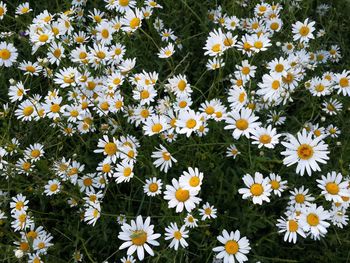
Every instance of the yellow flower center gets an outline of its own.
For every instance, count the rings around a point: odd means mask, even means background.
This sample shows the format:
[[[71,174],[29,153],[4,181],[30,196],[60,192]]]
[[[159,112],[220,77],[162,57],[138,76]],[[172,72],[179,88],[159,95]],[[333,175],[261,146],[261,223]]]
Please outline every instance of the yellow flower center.
[[[40,156],[40,150],[36,149],[35,149],[31,151],[31,157],[36,158]]]
[[[95,14],[94,19],[97,23],[100,23],[102,19],[100,16],[96,15]]]
[[[106,54],[102,51],[98,51],[97,53],[96,51],[96,56],[100,59],[104,59],[106,56]]]
[[[297,151],[298,157],[303,160],[307,160],[311,158],[313,155],[314,151],[312,147],[310,145],[306,144],[302,144],[298,147]]]
[[[163,151],[162,156],[165,161],[169,161],[171,158],[171,157],[170,153],[166,152],[164,152]]]
[[[270,143],[272,138],[271,137],[271,136],[267,134],[262,134],[264,135],[261,135],[259,139],[260,143],[264,144],[268,144]]]
[[[315,130],[314,133],[315,136],[319,137],[321,135],[321,131],[319,130]]]
[[[131,19],[130,23],[129,23],[131,28],[133,29],[137,29],[135,28],[139,27],[140,23],[141,22],[139,18],[135,17],[136,18]]]
[[[22,166],[22,168],[26,171],[27,171],[31,168],[31,164],[28,162],[24,162]]]
[[[53,192],[55,192],[58,188],[58,184],[52,184],[50,187],[50,191]]]
[[[1,50],[0,51],[0,58],[4,60],[8,60],[10,58],[11,54],[11,52],[7,49],[3,49]]]
[[[115,154],[117,151],[117,146],[116,144],[112,142],[108,142],[108,144],[107,142],[104,148],[105,153],[110,156]]]
[[[168,55],[168,57],[172,55],[172,51],[171,50],[167,50],[164,52],[167,57]]]
[[[195,119],[190,119],[186,121],[186,127],[190,129],[193,129],[195,127],[197,123]]]
[[[261,49],[263,46],[263,42],[259,41],[257,41],[254,43],[254,47],[258,49]]]
[[[129,0],[119,0],[119,4],[124,7],[127,6],[128,6],[129,2]]]
[[[221,45],[219,44],[214,44],[212,47],[212,51],[216,53],[220,52],[221,50]]]
[[[65,76],[64,75],[63,81],[68,84],[70,84],[74,82],[74,76],[72,73],[71,75]]]
[[[343,88],[350,86],[349,85],[349,80],[346,78],[341,78],[339,82],[339,85]]]
[[[38,248],[41,249],[45,248],[45,243],[44,242],[40,242],[39,244],[38,242]]]
[[[79,55],[79,59],[82,59],[80,60],[85,59],[86,59],[87,55],[87,53],[85,52],[80,52]]]
[[[21,242],[20,247],[19,246],[20,250],[24,251],[28,251],[29,249],[29,244],[26,242]]]
[[[158,191],[158,184],[156,183],[151,183],[149,186],[149,191],[153,193],[157,191]]]
[[[250,72],[250,68],[248,67],[242,67],[242,70],[241,70],[244,75],[248,75]]]
[[[302,194],[297,194],[295,197],[295,201],[300,204],[304,203],[305,199],[305,196]]]
[[[237,129],[242,130],[246,130],[248,128],[249,124],[247,120],[243,119],[239,119],[236,121],[236,125]]]
[[[93,213],[93,217],[96,218],[99,216],[99,211],[96,209],[94,209]]]
[[[205,209],[204,212],[206,215],[210,215],[212,213],[212,209],[209,207]]]
[[[26,67],[26,71],[33,73],[36,71],[35,67],[31,65],[27,66]]]
[[[251,29],[257,29],[259,27],[259,23],[258,22],[254,22],[251,27],[253,28]]]
[[[259,9],[260,12],[265,12],[267,10],[266,6],[260,6]]]
[[[179,104],[180,109],[181,108],[185,108],[187,106],[187,102],[185,101],[181,101]]]
[[[104,38],[108,38],[109,36],[109,31],[107,29],[103,29],[101,32],[102,37]]]
[[[152,128],[152,132],[157,133],[159,133],[163,128],[163,126],[159,123],[157,123],[153,125]]]
[[[102,171],[105,173],[107,173],[111,171],[111,165],[109,164],[104,164],[102,167]]]
[[[191,187],[196,187],[198,186],[200,182],[200,178],[196,176],[194,176],[190,178],[189,183]]]
[[[185,90],[187,83],[183,80],[181,80],[179,81],[177,86],[180,91],[181,91]]]
[[[52,104],[50,107],[51,112],[56,113],[58,113],[59,112],[61,108],[59,104]]]
[[[264,190],[261,184],[255,183],[250,187],[250,191],[253,196],[260,196],[263,192]]]
[[[109,104],[108,102],[102,102],[100,105],[100,106],[103,111],[107,111],[108,110],[110,105]]]
[[[35,231],[32,230],[30,231],[26,234],[27,238],[35,239],[38,235]]]
[[[314,214],[315,213],[311,213],[307,215],[307,223],[311,226],[317,226],[319,223],[319,219],[318,215]]]
[[[321,92],[325,90],[325,86],[321,84],[319,84],[315,86],[315,90],[318,92]]]
[[[275,190],[279,189],[280,185],[280,183],[279,182],[275,180],[271,180],[270,185],[271,183],[271,187],[274,191]]]
[[[70,113],[71,116],[73,117],[77,117],[79,114],[80,113],[76,110],[72,110]]]
[[[270,29],[275,31],[278,30],[279,26],[280,25],[276,22],[274,22],[270,24]]]
[[[233,45],[233,39],[229,38],[225,38],[224,43],[224,45],[228,47]]]
[[[177,191],[176,189],[175,195],[176,199],[180,202],[184,202],[188,200],[190,196],[189,195],[189,191],[181,188],[180,187]]]
[[[285,69],[284,68],[283,64],[277,64],[275,67],[275,71],[277,72],[281,72]]]
[[[326,184],[326,189],[330,194],[335,195],[339,193],[339,187],[336,183],[332,182],[330,182]]]
[[[272,89],[277,90],[280,86],[280,82],[278,80],[274,80],[271,85]]]
[[[61,55],[61,50],[60,49],[56,49],[55,51],[54,49],[53,55],[57,58],[59,58]]]
[[[116,101],[115,106],[118,110],[119,109],[123,106],[123,102],[119,100],[120,101]]]
[[[131,175],[132,171],[133,170],[129,167],[126,167],[123,172],[123,174],[125,177],[129,177]]]
[[[75,39],[76,42],[79,43],[83,43],[85,40],[85,38],[81,36],[77,36]]]
[[[208,106],[205,110],[205,111],[208,115],[212,115],[215,111],[214,107],[210,106]]]
[[[25,222],[27,217],[26,214],[21,214],[18,218],[19,222],[21,222],[21,225],[24,225]]]
[[[140,93],[141,99],[145,99],[149,98],[150,95],[148,91],[146,90],[142,90]]]
[[[309,27],[307,26],[302,26],[299,30],[300,35],[304,37],[308,35],[310,31]]]
[[[246,41],[243,45],[243,49],[247,51],[249,51],[250,50],[252,46],[247,42]]]
[[[294,78],[294,76],[290,73],[288,73],[286,77],[282,77],[282,81],[285,83],[289,84],[293,82]]]
[[[230,240],[226,242],[225,246],[225,250],[227,253],[232,255],[236,254],[239,250],[239,246],[237,242],[233,240]]]
[[[294,220],[290,220],[288,221],[289,231],[292,232],[296,232],[298,229],[298,223]]]
[[[180,240],[182,237],[182,235],[180,231],[175,231],[174,234],[174,238],[178,240]]]
[[[84,186],[91,186],[93,182],[91,178],[85,178],[83,181]]]
[[[48,40],[49,36],[47,34],[43,34],[41,35],[40,35],[38,39],[39,39],[40,42],[46,42]]]
[[[136,230],[135,232],[134,230],[131,236],[131,240],[133,244],[137,246],[141,246],[146,243],[147,239],[147,233],[143,230]]]
[[[221,118],[222,116],[222,112],[218,111],[220,112],[215,112],[215,116],[218,118]]]
[[[18,210],[21,210],[24,206],[24,202],[20,201],[19,200],[16,204],[15,208]]]

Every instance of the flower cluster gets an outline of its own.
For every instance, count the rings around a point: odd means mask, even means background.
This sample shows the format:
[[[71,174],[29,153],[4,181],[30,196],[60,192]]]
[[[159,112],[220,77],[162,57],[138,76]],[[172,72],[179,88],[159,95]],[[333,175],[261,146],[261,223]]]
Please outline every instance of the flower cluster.
[[[326,235],[331,225],[342,228],[348,224],[348,210],[350,202],[350,178],[339,167],[325,168],[335,158],[334,147],[342,133],[337,117],[345,111],[345,101],[350,95],[350,70],[328,70],[330,65],[338,63],[343,57],[337,44],[312,45],[327,33],[317,29],[317,23],[309,18],[289,24],[283,18],[286,11],[281,4],[258,3],[253,8],[253,16],[241,17],[228,13],[220,5],[208,11],[209,32],[202,32],[205,37],[199,52],[204,57],[203,74],[196,76],[181,67],[187,58],[186,41],[176,35],[161,15],[165,7],[153,0],[105,0],[102,7],[91,9],[86,0],[72,0],[70,9],[56,14],[46,10],[37,14],[30,7],[28,2],[18,5],[12,13],[18,16],[33,16],[18,37],[26,46],[19,45],[9,33],[0,39],[0,68],[6,70],[18,70],[8,79],[7,102],[2,105],[1,117],[24,127],[39,127],[36,142],[17,136],[15,131],[0,142],[0,180],[35,182],[33,186],[9,200],[11,228],[20,235],[15,244],[15,256],[19,258],[25,256],[28,262],[41,262],[52,245],[53,236],[35,220],[35,210],[31,211],[28,206],[30,195],[33,191],[51,201],[63,199],[66,206],[72,208],[78,221],[91,228],[103,223],[105,217],[114,216],[120,225],[118,246],[125,256],[121,261],[130,263],[156,254],[156,248],[164,244],[174,250],[187,249],[194,244],[189,235],[214,221],[219,222],[222,213],[220,203],[214,203],[216,191],[207,183],[216,175],[198,164],[191,147],[218,145],[222,155],[239,167],[239,159],[249,159],[250,167],[239,171],[241,178],[237,187],[240,196],[260,207],[275,200],[290,200],[285,205],[284,215],[273,215],[276,219],[276,232],[284,233],[284,241],[296,243],[299,237],[317,240]],[[216,259],[231,263],[247,261],[254,239],[242,229],[233,231],[220,228],[217,238],[220,246],[211,247]],[[145,67],[139,57],[146,47],[142,46],[147,40],[155,68]],[[296,108],[308,107],[304,97],[313,102],[312,112],[300,120],[292,117]],[[125,202],[119,216],[104,210],[108,203]],[[215,77],[212,87],[198,87],[206,74]],[[0,1],[0,21],[10,15],[7,4]],[[329,9],[329,5],[320,5],[316,11],[322,16]],[[75,244],[74,261],[82,261],[82,256]],[[306,174],[310,184],[299,184],[297,179]],[[137,195],[141,205],[133,211],[133,199]],[[112,192],[123,198],[113,200],[106,198]],[[7,220],[6,211],[0,210],[0,220]],[[243,205],[247,205],[246,200],[233,200]],[[205,142],[214,133],[215,141]],[[312,184],[319,190],[314,193],[310,190]],[[215,81],[219,82],[219,90],[215,91]],[[172,216],[162,217],[164,210]],[[263,162],[271,162],[271,166],[264,166]],[[147,211],[143,207],[144,202],[149,206]],[[158,206],[152,207],[155,199]],[[287,175],[297,178],[290,180]],[[316,194],[324,198],[315,198]]]

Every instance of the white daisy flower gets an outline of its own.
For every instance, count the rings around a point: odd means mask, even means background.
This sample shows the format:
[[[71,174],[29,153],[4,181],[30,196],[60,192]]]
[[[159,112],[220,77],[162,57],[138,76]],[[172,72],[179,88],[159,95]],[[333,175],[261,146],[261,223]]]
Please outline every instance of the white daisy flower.
[[[315,199],[315,198],[310,195],[309,193],[309,189],[308,189],[303,186],[302,186],[298,189],[299,188],[294,188],[293,191],[290,191],[291,195],[289,198],[290,200],[288,204],[294,207],[299,210],[304,207],[309,206],[310,206]]]
[[[331,225],[327,221],[325,221],[330,219],[330,213],[327,211],[321,206],[317,207],[316,204],[312,204],[312,205],[308,207],[304,207],[301,212],[299,222],[304,231],[310,233],[312,238],[316,240],[324,236],[327,232],[327,228]]]
[[[221,259],[223,258],[225,263],[235,263],[235,259],[240,263],[248,261],[247,255],[251,249],[249,241],[246,237],[241,237],[239,229],[234,232],[232,230],[229,234],[225,228],[222,232],[222,234],[217,237],[218,241],[224,246],[220,246],[213,248],[213,251],[218,253],[215,258]]]
[[[156,179],[158,178],[154,177],[150,179],[146,179],[146,182],[143,188],[145,193],[149,196],[155,196],[161,194],[162,188],[163,183],[162,183],[161,179]]]
[[[256,172],[254,176],[254,178],[249,174],[247,174],[243,176],[243,180],[245,184],[248,188],[241,188],[237,191],[244,196],[241,197],[244,199],[252,198],[253,203],[256,204],[262,205],[262,201],[270,202],[269,196],[271,195],[271,184],[269,183],[269,179],[268,177],[264,178],[262,174],[258,172]]]
[[[202,208],[198,210],[200,215],[202,216],[201,220],[203,221],[207,219],[215,218],[217,217],[216,212],[217,214],[217,209],[213,206],[211,206],[207,201],[206,204],[204,204]]]
[[[171,242],[169,245],[170,248],[173,248],[178,251],[179,245],[184,248],[188,246],[188,244],[185,239],[189,237],[188,233],[190,231],[185,229],[186,226],[184,225],[179,229],[176,223],[172,222],[169,226],[165,228],[166,233],[165,234],[165,240],[171,240]]]
[[[272,189],[274,194],[278,196],[281,196],[281,194],[286,188],[287,190],[287,182],[285,179],[283,182],[280,176],[273,173],[270,173],[269,177],[270,181],[269,182],[271,185],[271,189]]]
[[[88,223],[87,224],[94,226],[99,218],[100,218],[101,214],[101,208],[100,203],[96,202],[98,203],[89,203],[86,207],[86,209],[84,213],[84,221]]]
[[[198,113],[192,110],[182,110],[180,111],[179,112],[178,118],[176,121],[176,125],[178,128],[178,133],[182,134],[186,134],[188,138],[192,133],[193,132],[199,129],[203,122],[202,120],[202,116]]]
[[[310,177],[313,171],[322,171],[317,162],[325,164],[329,159],[328,155],[329,153],[328,149],[328,145],[324,143],[322,135],[313,139],[313,133],[307,133],[306,129],[303,129],[303,131],[298,133],[296,138],[292,135],[288,136],[289,142],[281,142],[286,147],[285,151],[281,152],[282,155],[286,156],[283,160],[283,165],[290,166],[297,163],[296,173],[297,173],[303,176],[306,170]]]
[[[199,171],[199,170],[197,167],[193,168],[192,167],[188,167],[188,172],[186,171],[185,170],[181,176],[180,175],[179,182],[180,186],[186,189],[197,191],[200,191],[203,180],[203,173]]]
[[[48,196],[49,196],[59,193],[60,191],[61,186],[59,181],[55,179],[53,180],[49,180],[47,184],[46,183],[44,193]]]
[[[164,199],[169,201],[168,202],[168,207],[171,208],[176,207],[176,211],[177,213],[182,212],[185,208],[187,212],[191,212],[201,200],[202,199],[197,197],[198,191],[190,189],[191,190],[185,189],[183,188],[175,178],[173,178],[172,181],[172,185],[166,185],[166,190],[164,193]]]
[[[136,250],[139,261],[143,260],[145,255],[145,251],[152,256],[154,256],[154,253],[150,245],[159,246],[159,242],[156,241],[161,235],[157,233],[154,233],[154,225],[150,225],[150,217],[147,217],[144,222],[140,214],[135,220],[131,220],[131,224],[124,223],[121,227],[121,232],[119,232],[118,238],[125,242],[118,249],[123,249],[128,248],[127,253],[128,255],[132,255]]]
[[[229,124],[223,128],[226,130],[229,129],[233,129],[232,136],[236,139],[238,139],[243,135],[249,138],[254,129],[258,127],[261,123],[256,121],[260,118],[255,116],[251,109],[247,108],[244,108],[239,111],[234,111],[228,112],[226,119],[226,123]]]
[[[173,161],[175,164],[177,161],[168,151],[165,147],[160,144],[158,149],[157,147],[156,149],[157,151],[152,152],[152,153],[151,157],[156,159],[153,163],[156,167],[160,167],[160,171],[164,171],[166,174],[168,171],[170,167],[171,169]]]
[[[281,135],[277,133],[276,128],[272,128],[270,124],[267,128],[259,127],[258,127],[252,131],[252,139],[255,140],[251,143],[253,144],[258,144],[258,148],[264,147],[272,149],[279,143],[279,138]]]
[[[324,195],[326,200],[329,201],[335,202],[342,203],[343,201],[342,197],[350,197],[350,190],[348,189],[349,183],[348,181],[343,181],[343,177],[341,173],[338,173],[334,171],[327,173],[327,176],[322,175],[322,179],[317,179],[318,184],[317,186],[322,190],[321,194]]]
[[[299,40],[301,42],[308,42],[310,39],[314,39],[314,35],[312,33],[315,29],[314,24],[315,26],[315,22],[311,22],[307,21],[309,20],[307,17],[303,23],[299,21],[298,21],[292,25],[293,40],[295,41]]]
[[[0,45],[0,66],[10,67],[15,63],[18,56],[18,54],[17,50],[12,43],[1,42]]]
[[[279,233],[284,233],[284,242],[288,242],[286,241],[296,243],[298,234],[304,238],[306,238],[306,234],[305,233],[301,227],[296,216],[290,216],[286,219],[282,217],[276,221],[279,222],[275,225],[279,228]]]

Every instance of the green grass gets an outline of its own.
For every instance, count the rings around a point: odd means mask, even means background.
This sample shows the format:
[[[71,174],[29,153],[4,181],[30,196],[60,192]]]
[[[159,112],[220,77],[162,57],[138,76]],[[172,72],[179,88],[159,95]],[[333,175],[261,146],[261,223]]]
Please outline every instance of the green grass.
[[[190,231],[189,247],[176,252],[168,248],[164,238],[160,238],[161,246],[154,249],[156,257],[148,257],[145,262],[212,262],[213,255],[212,248],[218,245],[216,238],[223,229],[238,230],[250,240],[252,249],[249,255],[249,262],[261,261],[265,263],[284,262],[350,262],[350,226],[341,229],[330,226],[328,235],[320,241],[299,238],[296,245],[283,242],[283,235],[277,234],[276,221],[283,213],[288,201],[288,193],[284,193],[281,198],[273,197],[270,203],[258,206],[242,198],[237,189],[243,186],[241,178],[244,174],[259,171],[265,175],[271,172],[278,173],[288,181],[289,188],[305,185],[315,195],[320,192],[315,181],[322,173],[301,177],[295,173],[295,165],[288,168],[282,165],[280,152],[285,149],[281,144],[274,151],[264,151],[264,156],[260,155],[260,150],[246,139],[233,140],[230,132],[223,129],[224,123],[209,123],[210,132],[206,137],[181,137],[173,144],[164,144],[179,162],[165,175],[154,168],[150,154],[160,142],[160,138],[143,136],[141,131],[126,123],[125,119],[119,118],[125,133],[135,135],[141,142],[135,173],[141,181],[151,176],[162,178],[165,184],[176,178],[188,167],[197,167],[205,174],[205,181],[200,194],[201,198],[218,208],[218,218]],[[135,178],[128,184],[109,184],[102,205],[102,215],[94,227],[80,221],[76,208],[70,208],[66,201],[71,196],[81,196],[78,189],[70,184],[64,184],[64,191],[58,196],[46,197],[42,194],[45,183],[54,176],[49,166],[59,157],[74,158],[85,165],[85,171],[93,172],[103,155],[93,153],[101,132],[64,138],[56,129],[49,127],[50,119],[27,123],[20,122],[8,115],[0,120],[0,145],[4,145],[13,137],[18,138],[23,148],[35,142],[45,145],[45,159],[39,161],[33,174],[27,177],[15,174],[9,178],[0,177],[0,189],[8,192],[11,197],[21,192],[28,197],[30,209],[38,225],[43,225],[54,237],[54,246],[48,250],[45,262],[73,262],[72,253],[78,249],[84,256],[84,262],[118,261],[127,251],[118,251],[121,241],[117,238],[120,228],[115,218],[121,213],[127,215],[128,219],[134,219],[138,214],[151,216],[157,233],[164,233],[164,227],[171,222],[182,224],[185,213],[176,214],[174,209],[169,209],[162,197],[149,198],[143,194],[143,184]],[[144,23],[141,30],[131,37],[124,36],[128,57],[137,57],[136,73],[142,70],[159,72],[160,83],[173,74],[186,74],[194,90],[194,109],[206,99],[224,98],[229,84],[225,78],[243,58],[238,51],[227,52],[225,58],[226,66],[218,71],[206,72],[203,47],[209,31],[214,27],[207,19],[207,10],[216,6],[218,1],[181,0],[177,1],[164,0],[160,18],[182,39],[183,49],[170,60],[170,64],[156,57],[157,49],[153,41],[160,44],[160,39],[149,20]],[[284,4],[285,9],[282,15],[285,29],[291,29],[291,23],[309,18],[315,21],[318,29],[326,29],[326,37],[312,43],[313,50],[333,44],[339,44],[343,57],[339,63],[319,67],[311,76],[317,76],[328,70],[339,72],[350,67],[349,24],[350,4],[346,1],[331,1],[332,8],[326,17],[320,18],[315,12],[315,8],[322,1],[304,0],[299,11],[287,11],[288,3]],[[300,89],[293,97],[295,102],[283,108],[286,113],[288,123],[281,129],[295,134],[306,121],[321,122],[320,99]],[[336,170],[348,175],[350,160],[350,120],[347,110],[324,124],[334,123],[342,130],[339,147],[334,141],[326,140],[330,144],[331,158],[327,165],[321,166],[324,171]],[[0,227],[0,262],[20,262],[14,256],[14,243],[20,236],[12,231],[9,220],[5,220]],[[20,70],[2,68],[0,72],[0,103],[7,103],[8,79],[24,80]],[[52,12],[64,11],[69,5],[69,1],[37,0],[30,2],[35,15],[46,9]],[[253,1],[248,8],[241,8],[232,1],[220,1],[225,13],[239,17],[252,16],[252,8],[258,1]],[[30,21],[29,17],[17,19],[6,17],[0,23],[0,31],[22,31]],[[28,83],[32,92],[45,94],[55,85],[40,78],[31,78]],[[23,39],[13,36],[12,40],[20,51],[19,60],[35,59],[30,53],[30,47]],[[234,160],[225,157],[226,147],[233,143],[243,153]],[[267,56],[263,51],[254,58],[255,62],[268,61],[278,53],[270,50]],[[292,38],[291,30],[285,30],[275,37],[274,41],[288,41]],[[88,8],[102,8],[102,1],[89,1]],[[350,108],[349,98],[341,97],[345,109]],[[23,1],[5,1],[9,7],[14,6]],[[4,201],[2,210],[9,212],[8,200]],[[329,204],[318,198],[317,203],[329,208]],[[260,80],[265,71],[259,70],[255,79]],[[97,119],[96,127],[105,121]],[[262,117],[263,124],[267,118]]]

